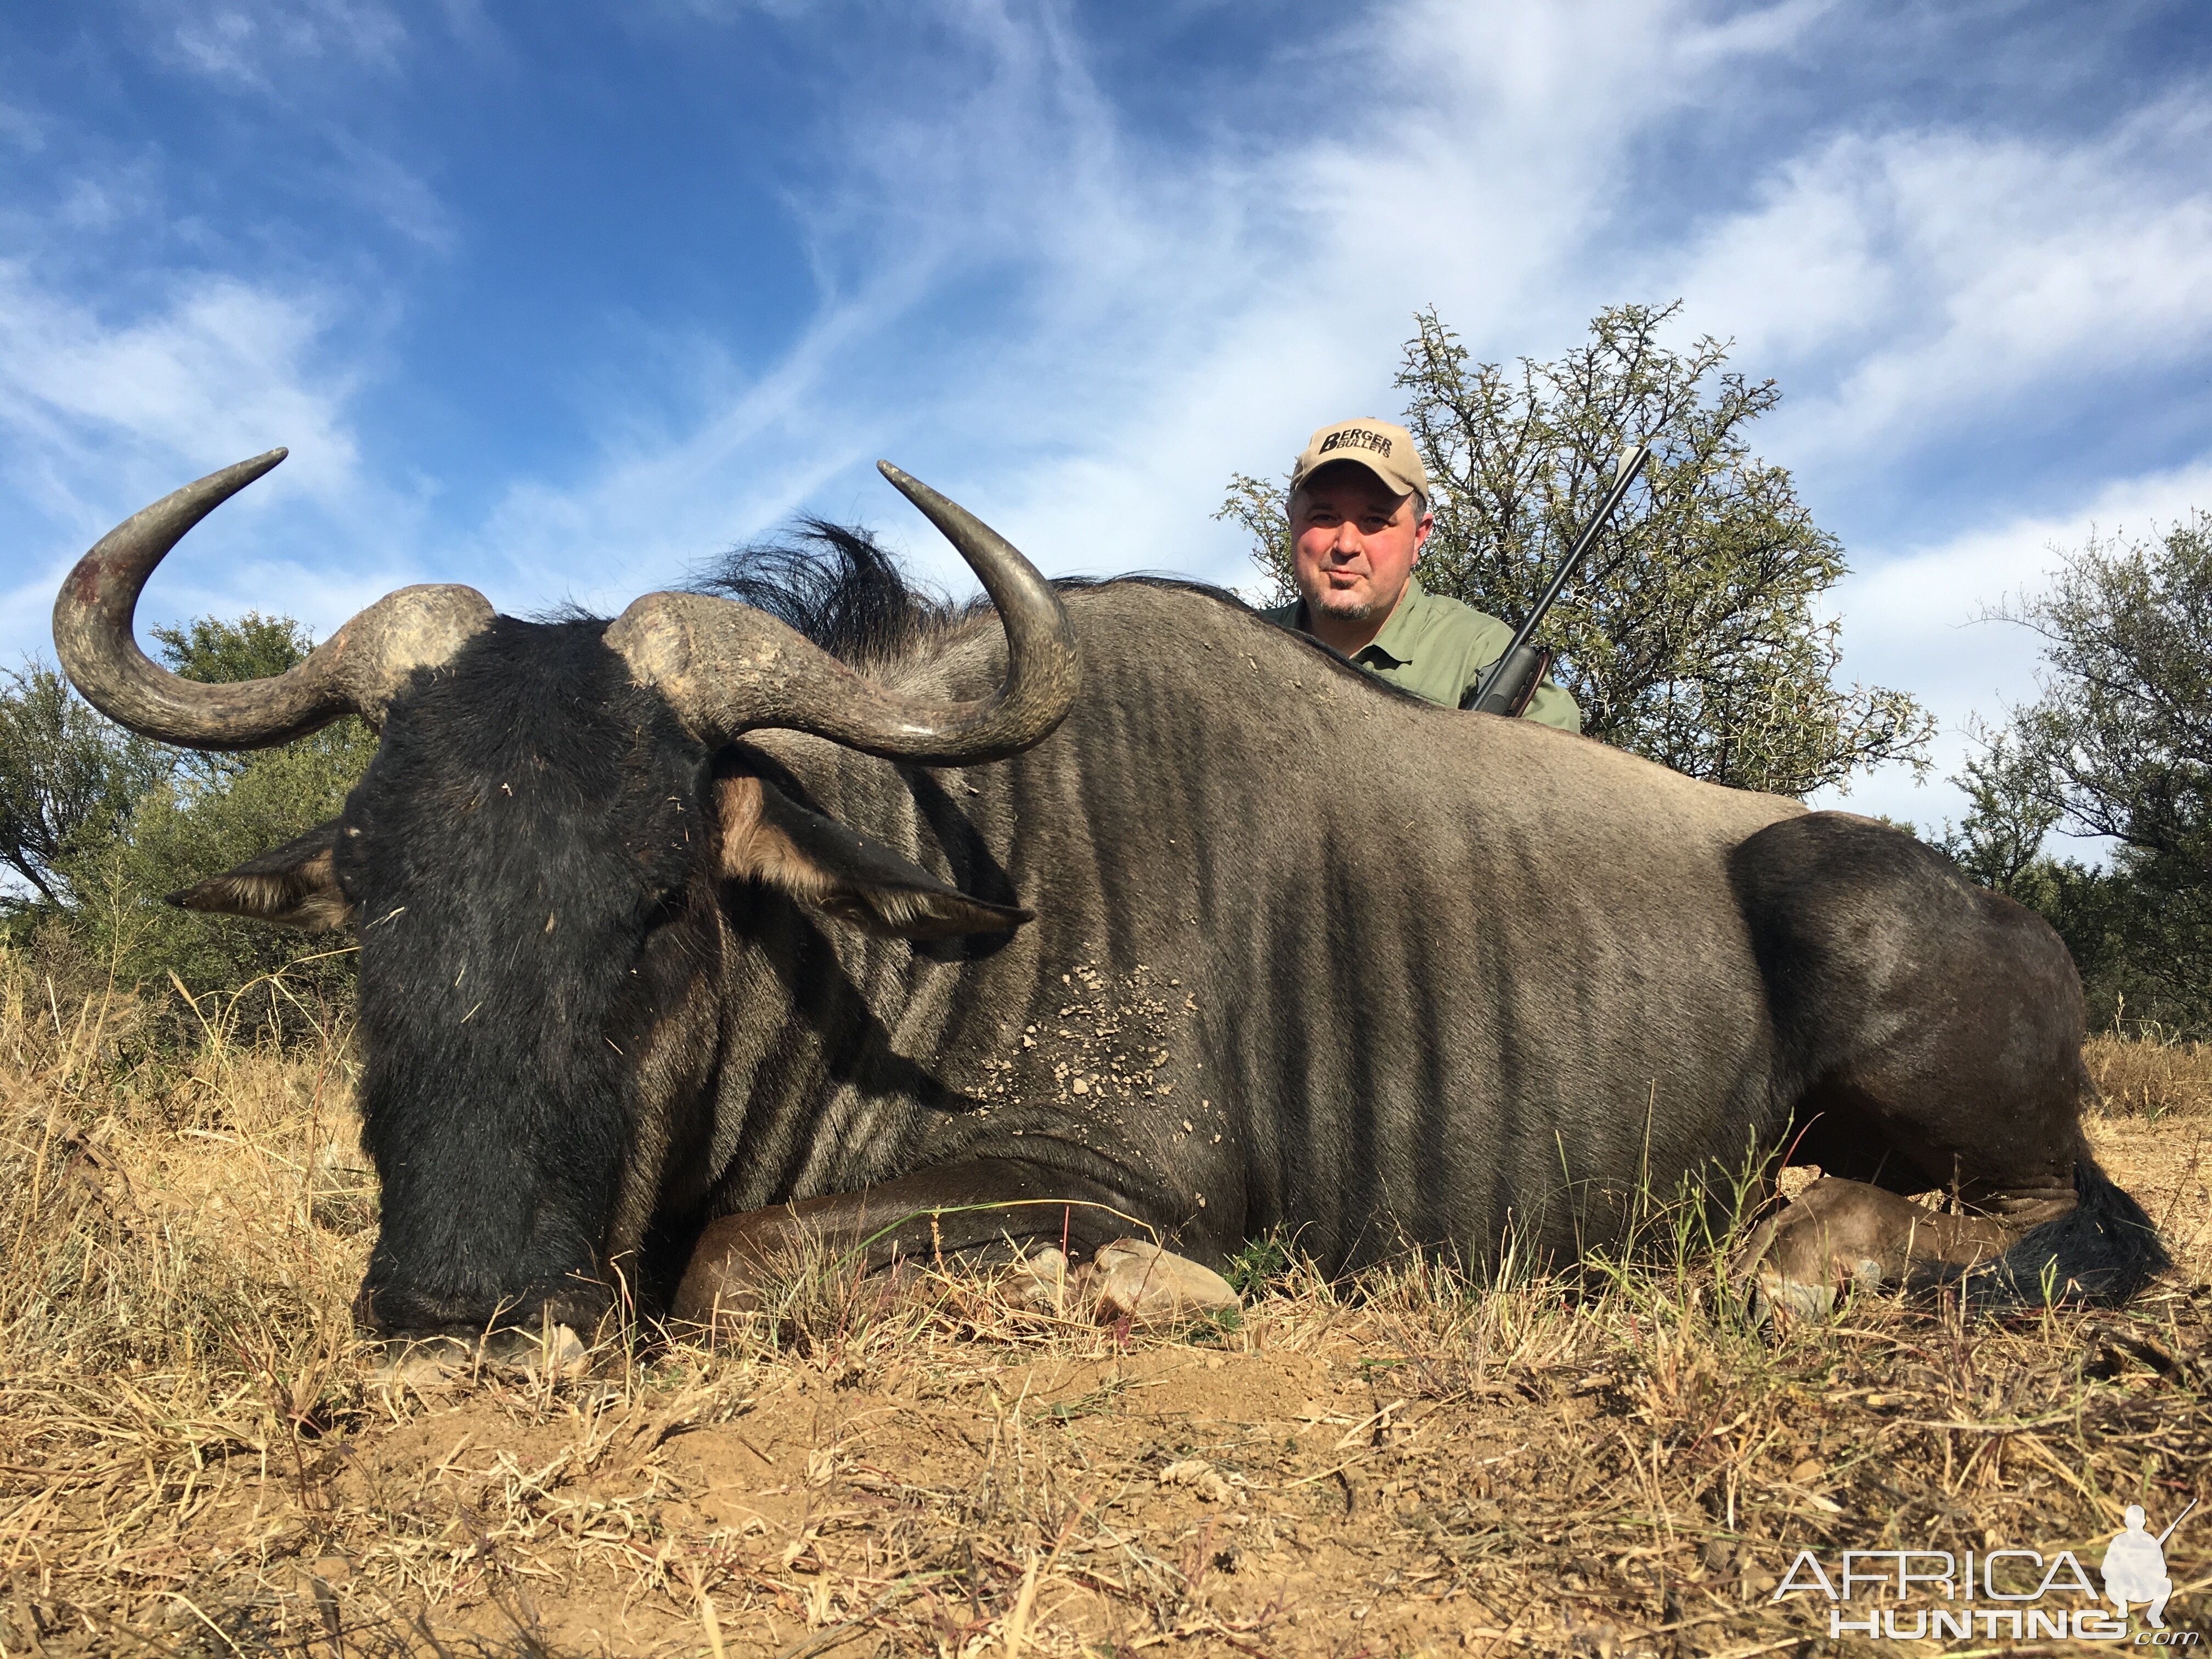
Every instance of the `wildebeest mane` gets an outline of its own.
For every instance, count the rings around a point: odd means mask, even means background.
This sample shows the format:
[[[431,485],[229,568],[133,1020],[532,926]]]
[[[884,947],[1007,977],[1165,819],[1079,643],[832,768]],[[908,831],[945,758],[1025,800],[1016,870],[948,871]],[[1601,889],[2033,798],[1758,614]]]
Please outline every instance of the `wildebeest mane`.
[[[858,669],[898,661],[960,616],[960,607],[905,576],[892,556],[865,531],[808,515],[780,538],[734,550],[720,564],[692,584],[693,590],[737,601],[775,617],[830,654]]]

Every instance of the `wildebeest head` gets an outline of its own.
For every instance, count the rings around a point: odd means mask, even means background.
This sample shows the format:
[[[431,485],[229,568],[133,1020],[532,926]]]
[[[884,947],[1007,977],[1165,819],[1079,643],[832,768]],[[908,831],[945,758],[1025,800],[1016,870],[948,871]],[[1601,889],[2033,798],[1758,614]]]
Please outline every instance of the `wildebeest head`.
[[[383,1183],[382,1223],[360,1304],[368,1323],[392,1334],[481,1329],[491,1322],[587,1323],[605,1303],[608,1252],[617,1237],[635,1244],[653,1200],[635,1182],[666,1150],[668,1101],[702,1089],[713,1062],[713,956],[726,944],[715,894],[731,876],[750,877],[860,926],[921,938],[1017,926],[1027,913],[970,898],[804,805],[746,768],[729,744],[750,730],[801,730],[876,756],[949,765],[1012,755],[1047,736],[1071,706],[1079,675],[1073,635],[1056,594],[1018,553],[956,506],[892,468],[884,469],[974,567],[998,607],[1009,641],[1006,682],[990,698],[957,703],[894,694],[762,611],[708,594],[647,594],[612,623],[507,619],[465,586],[404,588],[360,614],[286,675],[245,684],[198,685],[165,673],[138,651],[131,627],[139,590],[161,559],[206,512],[282,459],[280,450],[191,484],[111,532],[72,571],[56,605],[56,646],[72,679],[93,704],[144,736],[200,748],[239,749],[277,744],[356,712],[380,730],[379,751],[339,818],[176,896],[185,906],[296,927],[358,928],[365,1139]]]

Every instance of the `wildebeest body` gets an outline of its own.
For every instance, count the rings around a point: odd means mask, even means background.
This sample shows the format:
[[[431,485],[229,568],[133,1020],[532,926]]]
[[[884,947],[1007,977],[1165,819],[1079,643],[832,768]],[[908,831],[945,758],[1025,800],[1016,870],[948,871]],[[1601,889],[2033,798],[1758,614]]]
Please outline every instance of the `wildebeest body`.
[[[817,923],[790,901],[759,890],[732,896],[732,936],[760,940],[759,962],[793,964],[788,982],[738,961],[726,1002],[773,1042],[718,1079],[715,1212],[859,1188],[966,1155],[1020,1155],[1177,1230],[1183,1249],[1217,1256],[1253,1231],[1284,1225],[1331,1267],[1415,1240],[1480,1252],[1573,1182],[1633,1182],[1645,1162],[1661,1182],[1747,1143],[1771,1113],[1771,1043],[1746,931],[1727,890],[1729,849],[1792,803],[1700,787],[1633,757],[1525,723],[1468,718],[1398,696],[1224,600],[1181,589],[1117,583],[1067,595],[1086,653],[1086,697],[1038,749],[989,767],[932,772],[874,761],[815,739],[767,734],[753,741],[789,791],[846,825],[867,826],[963,890],[1022,902],[1038,919],[1005,941],[952,957]],[[1136,1095],[1071,1094],[1062,1064],[1073,1005],[1128,1017],[1127,1053],[1154,1041],[1170,1057]],[[933,672],[982,684],[998,672],[995,631],[977,624]],[[1607,812],[1595,791],[1638,791],[1634,812]],[[1147,1024],[1130,1005],[1164,1005]]]
[[[190,907],[360,930],[364,1130],[384,1190],[363,1313],[385,1331],[474,1330],[498,1319],[584,1321],[711,1222],[678,1309],[702,1313],[748,1254],[787,1234],[775,1206],[885,1255],[1066,1237],[1080,1249],[1144,1227],[1206,1261],[1277,1227],[1332,1272],[1415,1244],[1486,1261],[1510,1228],[1525,1248],[1557,1255],[1609,1237],[1639,1187],[1663,1194],[1791,1137],[1829,1170],[1903,1192],[1943,1185],[2001,1217],[1945,1231],[1947,1263],[2004,1249],[2008,1286],[2051,1265],[2095,1292],[2123,1296],[2164,1260],[2142,1211],[2097,1172],[2081,1136],[2080,989],[2055,934],[1899,830],[1691,781],[1580,737],[1422,705],[1218,593],[1142,580],[1048,590],[1018,555],[941,498],[894,474],[984,576],[1000,612],[951,613],[915,599],[865,543],[832,534],[846,563],[799,592],[647,596],[613,623],[499,618],[470,589],[405,589],[364,613],[291,675],[210,702],[145,663],[128,638],[137,587],[183,527],[270,463],[266,457],[177,492],[88,553],[57,604],[57,644],[88,696],[145,731],[205,745],[274,740],[358,706],[381,720],[380,748],[339,821],[179,896]],[[1914,1261],[1918,1224],[1831,1183],[1759,1237],[1762,1285],[1816,1306],[1836,1273],[1883,1274]]]

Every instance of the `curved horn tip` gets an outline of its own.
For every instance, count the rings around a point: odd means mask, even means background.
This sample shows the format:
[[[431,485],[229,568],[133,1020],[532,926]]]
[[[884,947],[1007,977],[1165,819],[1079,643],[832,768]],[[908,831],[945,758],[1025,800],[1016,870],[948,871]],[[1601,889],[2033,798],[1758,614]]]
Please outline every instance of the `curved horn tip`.
[[[887,460],[878,460],[877,465],[880,473],[912,503],[944,529],[939,513],[946,507],[965,517],[965,510],[933,488]]]
[[[217,503],[258,480],[287,459],[289,447],[279,447],[218,470],[182,488],[176,495],[184,495],[212,486],[222,491],[215,499]]]

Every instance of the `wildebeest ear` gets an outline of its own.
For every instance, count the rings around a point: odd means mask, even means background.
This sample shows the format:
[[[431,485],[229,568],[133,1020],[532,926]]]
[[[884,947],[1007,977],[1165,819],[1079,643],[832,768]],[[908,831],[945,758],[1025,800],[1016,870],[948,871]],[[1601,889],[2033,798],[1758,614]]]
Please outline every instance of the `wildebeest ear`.
[[[872,933],[925,941],[983,932],[1009,932],[1033,918],[1031,911],[975,898],[939,880],[879,842],[856,833],[830,817],[800,806],[756,776],[725,779],[720,787],[723,872],[727,878],[756,879],[836,919]]]
[[[334,850],[340,825],[333,820],[234,868],[167,896],[167,902],[186,909],[240,917],[311,932],[342,927],[353,922],[356,914],[334,878]]]

